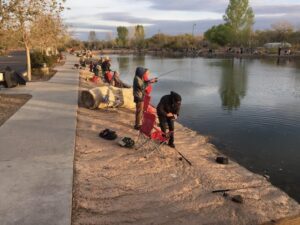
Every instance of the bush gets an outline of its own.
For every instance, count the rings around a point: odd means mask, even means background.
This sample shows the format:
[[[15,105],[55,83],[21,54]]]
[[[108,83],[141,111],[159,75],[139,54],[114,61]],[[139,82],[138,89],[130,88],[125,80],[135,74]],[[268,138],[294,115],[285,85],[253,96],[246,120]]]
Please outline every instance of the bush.
[[[44,63],[49,67],[51,67],[57,62],[58,56],[54,55],[50,56],[47,56],[47,55],[43,53],[38,51],[35,51],[30,54],[31,58],[31,67],[34,68],[42,68],[44,64]]]

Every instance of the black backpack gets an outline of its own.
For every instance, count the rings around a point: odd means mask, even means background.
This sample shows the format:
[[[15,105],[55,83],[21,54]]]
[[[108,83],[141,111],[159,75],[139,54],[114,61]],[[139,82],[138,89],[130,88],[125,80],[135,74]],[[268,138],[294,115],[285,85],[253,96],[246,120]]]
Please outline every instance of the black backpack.
[[[106,129],[102,131],[99,133],[99,136],[107,140],[114,140],[118,137],[117,136],[116,132],[109,129]]]

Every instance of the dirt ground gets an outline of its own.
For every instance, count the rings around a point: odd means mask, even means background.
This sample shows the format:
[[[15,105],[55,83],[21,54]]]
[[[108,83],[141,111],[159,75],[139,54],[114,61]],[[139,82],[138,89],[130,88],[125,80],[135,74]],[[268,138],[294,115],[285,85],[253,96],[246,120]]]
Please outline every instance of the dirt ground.
[[[72,225],[145,224],[153,225],[160,224],[170,225],[183,224],[237,225],[249,224],[253,225],[273,221],[272,224],[279,219],[300,214],[299,204],[268,182],[264,177],[254,174],[232,161],[227,165],[216,164],[215,159],[220,154],[214,146],[207,142],[207,138],[177,123],[176,125],[175,142],[177,149],[181,152],[192,162],[192,166],[179,157],[175,150],[167,146],[163,146],[160,151],[148,151],[146,146],[138,150],[134,148],[130,149],[120,147],[116,141],[110,141],[102,139],[98,135],[101,130],[108,128],[116,131],[119,137],[129,136],[137,141],[138,132],[133,129],[134,113],[124,109],[114,111],[110,110],[90,110],[79,106],[78,113],[77,134],[74,167],[74,175]],[[215,189],[237,189],[228,192],[228,196],[223,196],[223,193],[211,193]],[[242,204],[231,201],[234,195],[241,195],[243,199]],[[88,87],[87,82],[81,79],[81,87]]]
[[[19,108],[23,106],[31,97],[30,95],[24,94],[13,95],[9,94],[0,94],[0,126],[16,112],[17,112]]]

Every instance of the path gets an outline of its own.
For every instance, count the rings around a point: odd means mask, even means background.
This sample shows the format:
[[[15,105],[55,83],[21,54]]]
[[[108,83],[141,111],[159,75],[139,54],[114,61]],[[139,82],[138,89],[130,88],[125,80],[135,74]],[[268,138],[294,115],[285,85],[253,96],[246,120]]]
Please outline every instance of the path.
[[[73,170],[73,160],[75,141],[77,109],[78,91],[78,71],[72,69],[73,64],[78,60],[73,56],[68,56],[66,64],[58,69],[57,73],[49,82],[43,82],[29,83],[25,88],[17,88],[0,92],[17,92],[30,93],[33,97],[22,108],[0,127],[0,225],[65,225],[71,223],[72,196]]]

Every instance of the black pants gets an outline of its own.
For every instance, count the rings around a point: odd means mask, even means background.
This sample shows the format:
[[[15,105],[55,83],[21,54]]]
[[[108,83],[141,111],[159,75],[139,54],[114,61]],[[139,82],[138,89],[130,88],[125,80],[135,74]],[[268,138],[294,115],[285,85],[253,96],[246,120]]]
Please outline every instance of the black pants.
[[[170,134],[169,144],[174,144],[174,120],[164,116],[160,116],[160,115],[158,116],[159,120],[160,127],[162,131],[162,132],[166,133],[167,126],[165,125],[168,125],[168,129],[171,133]]]

